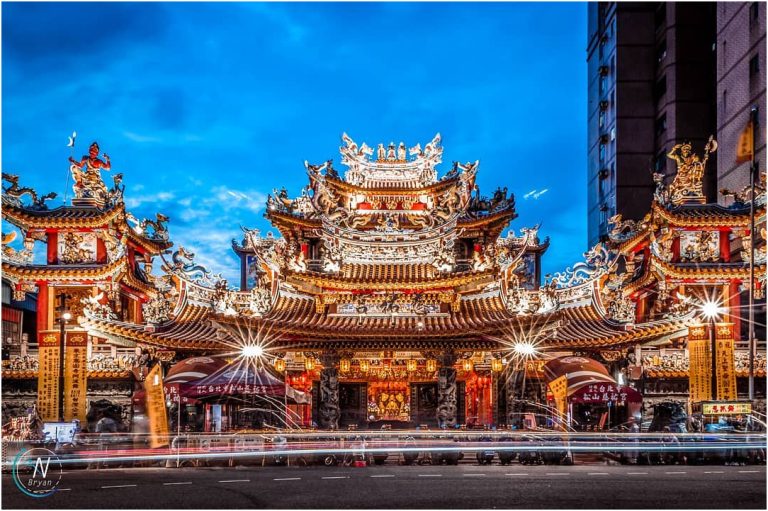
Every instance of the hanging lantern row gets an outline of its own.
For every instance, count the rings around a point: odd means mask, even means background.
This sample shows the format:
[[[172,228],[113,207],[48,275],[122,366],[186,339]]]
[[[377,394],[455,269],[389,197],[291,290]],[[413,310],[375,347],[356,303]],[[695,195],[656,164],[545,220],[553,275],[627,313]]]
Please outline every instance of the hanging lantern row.
[[[347,373],[350,371],[351,367],[351,363],[350,359],[346,358],[342,358],[340,361],[339,368],[342,373]]]
[[[426,362],[426,369],[428,373],[432,373],[436,371],[437,369],[437,360],[433,359],[428,359]]]
[[[503,370],[503,363],[501,359],[499,359],[494,358],[491,362],[491,368],[493,372],[502,372]]]
[[[471,359],[466,359],[462,361],[462,367],[464,371],[468,372],[472,371],[473,367],[473,363]]]
[[[413,359],[409,359],[406,364],[407,371],[411,372],[415,372],[417,369],[417,361]]]
[[[315,368],[315,362],[314,358],[306,358],[305,361],[305,370],[308,371],[313,371]]]
[[[370,369],[370,362],[367,360],[361,360],[359,365],[361,373],[367,373]]]
[[[274,369],[279,372],[281,372],[285,371],[286,367],[286,361],[283,359],[276,359],[273,365]]]

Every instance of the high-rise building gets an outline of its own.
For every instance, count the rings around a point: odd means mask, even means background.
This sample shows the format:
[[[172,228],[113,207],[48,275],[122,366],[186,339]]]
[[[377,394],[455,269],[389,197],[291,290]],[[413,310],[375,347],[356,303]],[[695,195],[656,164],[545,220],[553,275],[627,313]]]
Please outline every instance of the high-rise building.
[[[701,152],[709,136],[716,134],[716,4],[699,3],[627,2],[599,2],[589,4],[588,23],[588,241],[589,247],[606,238],[609,218],[620,213],[624,219],[641,219],[647,211],[654,188],[652,174],[656,172],[672,176],[676,165],[665,156],[677,142],[690,141],[697,152]],[[708,199],[715,200],[717,159],[711,158],[704,187]]]
[[[755,134],[756,158],[760,170],[765,171],[765,135],[766,95],[765,47],[766,43],[766,6],[764,2],[739,3],[722,2],[717,4],[717,138],[719,143],[717,188],[738,191],[749,185],[749,162],[736,163],[736,152],[739,136],[748,123],[752,109],[756,107],[759,121]],[[729,204],[730,199],[719,197],[720,203]]]

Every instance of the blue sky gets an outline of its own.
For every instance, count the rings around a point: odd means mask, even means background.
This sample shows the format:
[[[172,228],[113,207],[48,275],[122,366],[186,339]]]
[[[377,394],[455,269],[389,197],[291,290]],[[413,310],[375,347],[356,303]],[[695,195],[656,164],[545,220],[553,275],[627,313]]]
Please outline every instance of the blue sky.
[[[295,196],[307,182],[303,160],[319,163],[332,157],[340,170],[338,149],[342,132],[370,145],[389,141],[424,144],[440,131],[445,149],[441,173],[449,171],[452,160],[480,161],[478,183],[484,195],[503,185],[516,195],[519,218],[512,222],[512,229],[542,223],[541,234],[553,238],[544,262],[544,272],[558,271],[581,259],[586,247],[586,4],[577,3],[447,4],[423,3],[220,3],[92,3],[2,4],[2,169],[21,176],[21,184],[60,194],[54,205],[62,204],[68,172],[67,136],[76,129],[78,158],[94,139],[111,158],[114,172],[123,172],[128,206],[138,217],[152,217],[159,210],[171,217],[171,239],[197,253],[199,260],[237,284],[238,264],[229,244],[232,237],[241,238],[240,225],[269,230],[263,215],[266,194],[284,185]],[[545,189],[547,193],[525,199],[527,192]]]

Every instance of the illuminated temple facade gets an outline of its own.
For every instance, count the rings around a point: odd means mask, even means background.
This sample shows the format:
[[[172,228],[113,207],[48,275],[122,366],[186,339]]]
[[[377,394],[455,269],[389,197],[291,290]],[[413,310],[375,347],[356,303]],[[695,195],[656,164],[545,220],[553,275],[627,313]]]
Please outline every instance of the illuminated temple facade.
[[[98,410],[119,409],[127,425],[134,412],[132,397],[154,361],[166,368],[191,357],[231,357],[244,343],[257,342],[266,346],[266,368],[309,397],[308,402],[290,404],[299,425],[326,429],[400,424],[413,426],[508,425],[522,412],[552,400],[543,362],[560,357],[596,359],[618,384],[631,386],[644,396],[646,414],[657,401],[737,400],[746,393],[747,345],[746,303],[750,285],[763,312],[766,265],[764,226],[755,242],[754,280],[750,281],[750,202],[754,200],[758,225],[765,225],[765,175],[754,198],[747,191],[734,192],[731,207],[703,203],[700,177],[706,163],[680,156],[675,181],[665,184],[661,178],[647,216],[639,222],[614,218],[610,241],[590,248],[582,262],[553,275],[541,276],[541,260],[551,241],[538,237],[538,226],[508,229],[516,216],[514,198],[505,185],[486,197],[475,185],[479,162],[455,163],[442,176],[439,170],[443,150],[439,134],[423,146],[359,144],[343,134],[339,171],[331,160],[318,165],[305,163],[308,184],[296,198],[277,190],[268,198],[265,215],[280,234],[247,229],[233,247],[242,264],[238,287],[194,261],[194,253],[172,244],[165,216],[139,221],[125,209],[121,174],[108,189],[99,176],[106,164],[96,154],[74,163],[75,197],[71,203],[51,210],[34,190],[20,187],[18,177],[4,174],[3,219],[15,229],[3,234],[3,279],[11,294],[10,305],[37,296],[36,339],[11,344],[12,353],[3,362],[3,422],[34,402],[46,420],[59,413],[51,390],[59,371],[55,364],[44,364],[37,353],[60,342],[59,295],[64,294],[75,317],[65,325],[65,339],[86,339],[83,402],[65,404],[66,417],[93,421]],[[703,365],[689,356],[689,343],[701,341],[697,304],[711,298],[721,303],[717,334],[735,348],[719,354],[724,380],[715,396],[701,389]],[[756,358],[757,394],[764,409],[765,344]]]

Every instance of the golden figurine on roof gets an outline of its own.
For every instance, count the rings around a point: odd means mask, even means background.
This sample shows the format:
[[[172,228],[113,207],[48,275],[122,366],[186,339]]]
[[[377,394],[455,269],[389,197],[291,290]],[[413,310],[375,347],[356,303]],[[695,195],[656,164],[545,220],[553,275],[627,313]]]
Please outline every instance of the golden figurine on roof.
[[[70,156],[69,160],[72,164],[70,168],[74,181],[73,189],[75,194],[75,201],[80,201],[84,204],[91,201],[95,205],[104,205],[108,197],[108,191],[102,180],[100,172],[102,170],[111,171],[111,163],[108,155],[104,154],[104,160],[99,158],[100,149],[97,142],[93,142],[89,148],[89,154],[83,156],[79,162]]]
[[[670,159],[674,160],[677,166],[677,174],[669,189],[670,199],[674,204],[678,205],[684,202],[705,203],[706,199],[704,195],[702,181],[705,168],[710,152],[715,152],[717,148],[717,143],[711,135],[706,145],[703,160],[696,154],[692,152],[692,147],[690,143],[676,144],[667,155]]]

